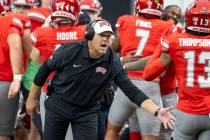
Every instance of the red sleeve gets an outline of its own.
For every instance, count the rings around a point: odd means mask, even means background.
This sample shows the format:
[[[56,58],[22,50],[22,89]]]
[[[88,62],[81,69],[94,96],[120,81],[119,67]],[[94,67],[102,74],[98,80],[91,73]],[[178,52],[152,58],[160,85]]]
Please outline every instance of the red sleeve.
[[[156,59],[160,57],[161,53],[161,50],[159,45],[158,48],[157,46],[151,58],[147,63],[148,65],[154,61]]]
[[[19,33],[22,37],[24,31],[24,27],[22,21],[19,19],[15,17],[13,17],[12,22],[10,26],[15,28],[19,30]]]
[[[20,29],[13,26],[11,26],[8,31],[8,35],[14,33],[19,34],[21,37]]]
[[[166,27],[166,28],[162,34],[161,37],[163,37],[161,38],[166,37],[172,33],[176,32],[177,27],[175,25],[171,24],[171,25]]]
[[[43,41],[42,41],[45,35],[46,36],[48,35],[44,32],[42,31],[46,29],[42,29],[42,27],[39,27],[37,28],[32,32],[30,37],[32,45],[37,48],[37,46],[40,46],[41,45]],[[50,33],[48,31],[45,32]]]
[[[151,58],[146,65],[143,73],[143,77],[144,79],[149,81],[153,80],[159,76],[166,68],[160,61],[159,58],[161,54],[161,50],[160,47],[157,47],[154,53]]]
[[[18,28],[20,31],[21,37],[24,33],[24,30],[27,29],[29,29],[31,25],[31,23],[28,17],[29,16],[27,16],[23,14],[14,14],[12,18],[12,21],[10,26],[12,26]]]

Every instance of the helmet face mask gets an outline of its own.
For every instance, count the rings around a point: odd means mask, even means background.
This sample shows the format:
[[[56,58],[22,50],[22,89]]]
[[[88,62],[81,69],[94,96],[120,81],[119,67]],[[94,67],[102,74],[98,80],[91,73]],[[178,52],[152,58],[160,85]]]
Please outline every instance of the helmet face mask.
[[[22,6],[31,7],[38,6],[39,5],[39,1],[37,0],[13,0],[13,5],[16,6]]]
[[[0,0],[0,14],[3,15],[7,13],[5,12],[10,10],[10,0]]]
[[[59,18],[64,18],[69,19],[73,21],[76,21],[78,19],[78,15],[80,10],[79,9],[79,5],[77,0],[53,0],[52,2],[51,9],[52,7],[52,12],[51,17],[52,19]]]
[[[11,10],[16,13],[20,13],[24,14],[28,12],[28,10],[39,5],[39,1],[37,0],[13,0],[13,1],[12,5]]]
[[[202,33],[210,33],[210,1],[206,0],[198,0],[196,3],[188,8],[185,15],[186,27],[187,30],[189,30]]]
[[[148,18],[153,18],[160,17],[162,14],[163,4],[163,0],[136,0],[135,3],[135,11],[134,11],[135,13],[133,14],[138,15],[142,15]]]

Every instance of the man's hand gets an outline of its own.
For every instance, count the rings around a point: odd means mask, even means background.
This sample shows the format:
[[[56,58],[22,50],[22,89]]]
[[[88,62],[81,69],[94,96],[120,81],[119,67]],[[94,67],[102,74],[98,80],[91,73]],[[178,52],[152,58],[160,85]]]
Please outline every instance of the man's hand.
[[[175,118],[170,112],[172,108],[173,107],[165,107],[167,108],[160,109],[160,110],[157,117],[158,117],[163,124],[166,130],[167,128],[168,130],[168,127],[172,129],[174,128],[175,124]]]
[[[141,57],[142,56],[137,56],[135,55],[136,51],[133,51],[129,52],[126,56],[125,55],[122,59],[123,64],[130,62],[136,61],[140,59]]]
[[[26,104],[26,108],[27,112],[31,117],[32,119],[36,111],[38,114],[39,110],[39,103],[37,99],[36,98],[32,98],[28,97]]]
[[[21,85],[21,81],[19,80],[13,80],[11,84],[10,85],[9,91],[8,94],[8,98],[11,98],[17,96],[18,92],[19,93]]]

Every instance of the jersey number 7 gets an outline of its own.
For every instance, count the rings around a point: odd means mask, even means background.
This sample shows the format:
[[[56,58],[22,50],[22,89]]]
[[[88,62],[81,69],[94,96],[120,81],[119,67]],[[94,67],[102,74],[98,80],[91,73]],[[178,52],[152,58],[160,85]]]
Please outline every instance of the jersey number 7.
[[[148,30],[140,29],[136,29],[136,35],[137,37],[141,37],[140,42],[139,42],[137,50],[135,55],[140,56],[141,56],[145,46],[148,40],[150,33],[150,31]]]

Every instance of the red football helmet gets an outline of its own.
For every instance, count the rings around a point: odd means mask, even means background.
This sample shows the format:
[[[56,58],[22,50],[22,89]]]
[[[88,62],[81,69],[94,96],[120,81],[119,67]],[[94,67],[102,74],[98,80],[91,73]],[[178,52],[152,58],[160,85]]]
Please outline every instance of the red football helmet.
[[[39,1],[37,0],[13,0],[13,5],[19,5],[23,6],[21,5],[26,6],[31,6],[29,7],[38,6],[39,5]]]
[[[100,14],[103,8],[99,0],[82,0],[80,3],[80,8],[81,10],[90,11],[97,12],[95,13]]]
[[[195,3],[190,6],[189,7],[186,12],[185,16],[186,24],[186,28],[193,31],[205,33],[210,33],[210,1],[208,0],[197,0]]]
[[[134,10],[135,14],[134,12],[135,15],[140,15],[142,14],[148,18],[152,18],[159,17],[162,15],[163,4],[163,0],[136,0],[135,3],[135,12]]]
[[[5,14],[7,10],[8,12],[9,10],[10,4],[10,0],[0,0],[0,14]]]
[[[63,18],[67,18],[73,21],[76,21],[78,19],[78,15],[80,10],[78,1],[76,0],[53,0],[52,3],[52,11],[51,18],[53,19],[59,17]]]

